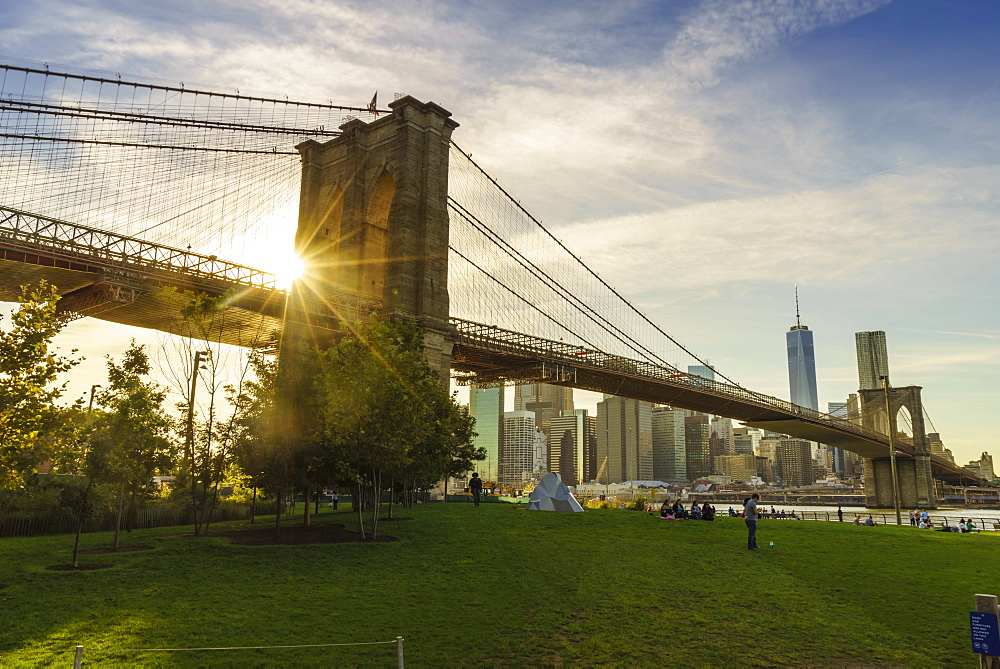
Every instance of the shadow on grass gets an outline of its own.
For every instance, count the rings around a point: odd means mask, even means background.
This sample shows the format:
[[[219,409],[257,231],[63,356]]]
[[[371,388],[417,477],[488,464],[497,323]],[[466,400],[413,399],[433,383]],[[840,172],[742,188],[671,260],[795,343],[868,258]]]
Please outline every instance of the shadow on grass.
[[[234,544],[253,546],[288,545],[347,543],[381,543],[399,541],[395,537],[380,535],[376,539],[362,538],[360,533],[345,529],[343,525],[327,523],[306,527],[299,525],[282,527],[277,536],[273,527],[214,532],[210,535],[228,539]]]
[[[136,545],[134,546],[121,546],[117,549],[111,548],[96,548],[81,550],[80,554],[94,555],[99,554],[113,554],[153,550],[153,546],[141,545]]]

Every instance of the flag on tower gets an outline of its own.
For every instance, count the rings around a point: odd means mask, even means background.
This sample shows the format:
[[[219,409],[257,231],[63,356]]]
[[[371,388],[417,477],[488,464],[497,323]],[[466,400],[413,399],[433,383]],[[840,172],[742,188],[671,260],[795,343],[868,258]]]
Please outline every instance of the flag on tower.
[[[373,114],[377,116],[378,115],[377,106],[377,90],[367,108],[368,112]]]

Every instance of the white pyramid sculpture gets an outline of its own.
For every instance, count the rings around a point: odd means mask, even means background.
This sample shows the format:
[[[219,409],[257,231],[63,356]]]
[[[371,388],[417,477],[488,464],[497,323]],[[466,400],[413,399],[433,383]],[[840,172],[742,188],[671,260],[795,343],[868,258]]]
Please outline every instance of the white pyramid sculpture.
[[[583,508],[571,493],[566,485],[562,482],[559,474],[555,472],[550,472],[543,477],[532,493],[526,509],[530,510],[540,510],[582,512]]]

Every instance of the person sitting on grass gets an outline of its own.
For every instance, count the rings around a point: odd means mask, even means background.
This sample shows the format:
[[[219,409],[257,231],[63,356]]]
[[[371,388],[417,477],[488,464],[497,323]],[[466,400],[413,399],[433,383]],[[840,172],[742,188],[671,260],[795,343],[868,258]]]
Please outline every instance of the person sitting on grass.
[[[857,526],[863,525],[861,520],[860,515],[856,514],[855,519],[854,517],[853,524]]]
[[[732,506],[731,505],[728,509],[728,515],[731,517],[735,517],[738,515]]]
[[[977,531],[973,519],[969,518],[966,524],[966,531],[970,533],[975,532]]]
[[[964,533],[968,532],[966,522],[964,518],[961,518],[959,523],[958,525],[958,529],[960,533]]]
[[[702,505],[702,520],[710,521],[714,520],[715,510],[713,506],[707,502]]]
[[[671,515],[672,515],[671,511],[671,507],[668,505],[668,501],[665,500],[660,508],[660,518],[666,518]]]
[[[867,519],[864,522],[864,526],[872,527],[876,526],[876,524],[871,514],[869,514]]]
[[[697,502],[694,502],[690,509],[690,514],[691,518],[696,520],[700,520],[702,516],[701,508]]]
[[[930,529],[929,521],[922,518],[921,518],[919,522],[918,527],[920,529]]]

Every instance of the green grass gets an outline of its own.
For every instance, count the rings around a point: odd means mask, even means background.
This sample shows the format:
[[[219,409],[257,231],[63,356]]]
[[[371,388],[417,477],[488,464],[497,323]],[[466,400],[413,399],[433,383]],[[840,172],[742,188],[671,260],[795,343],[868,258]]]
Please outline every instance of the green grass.
[[[45,566],[67,563],[73,537],[0,538],[0,651],[65,650],[80,642],[88,649],[209,647],[383,641],[403,636],[408,666],[544,666],[949,665],[974,666],[967,625],[975,593],[1000,593],[1000,535],[958,535],[891,527],[866,528],[845,524],[780,520],[760,521],[761,552],[746,552],[743,520],[667,522],[640,512],[592,511],[582,514],[531,512],[509,505],[448,503],[398,510],[415,520],[381,524],[380,532],[400,538],[394,543],[257,547],[232,545],[223,539],[179,536],[186,528],[164,528],[131,533],[125,543],[153,545],[154,551],[85,556],[83,562],[113,562],[114,568],[88,572],[52,572]],[[393,666],[393,645],[344,648],[188,653],[87,655],[90,666],[180,665],[193,666]],[[72,655],[0,656],[3,666],[69,666]],[[352,514],[323,511],[318,521],[354,523]],[[109,545],[110,535],[84,535],[83,548]]]

